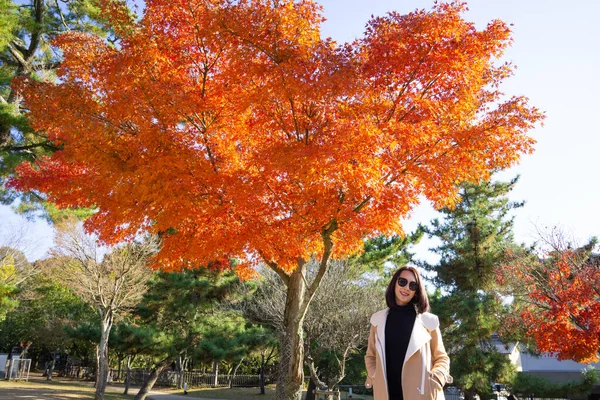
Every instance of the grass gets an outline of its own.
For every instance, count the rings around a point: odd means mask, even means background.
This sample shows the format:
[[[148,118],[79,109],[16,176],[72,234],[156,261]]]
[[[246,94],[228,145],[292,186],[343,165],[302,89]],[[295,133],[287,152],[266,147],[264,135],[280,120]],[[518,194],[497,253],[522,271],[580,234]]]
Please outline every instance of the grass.
[[[275,400],[275,385],[265,387],[265,395],[261,395],[258,388],[200,388],[193,388],[188,391],[188,397],[204,399],[225,400]],[[160,390],[166,393],[180,395],[184,395],[182,390],[172,390],[161,388]],[[353,399],[373,400],[373,396],[367,395],[360,395],[354,394]],[[341,400],[347,399],[348,393],[342,391],[341,396]]]
[[[9,399],[13,400],[22,399],[34,400],[41,399],[69,400],[74,399],[94,399],[94,390],[92,383],[62,378],[56,378],[52,381],[48,381],[40,376],[32,375],[29,382],[21,381],[10,381],[0,380],[0,400]],[[275,400],[275,385],[265,387],[265,395],[260,394],[259,388],[190,388],[187,397],[192,398],[222,400]],[[132,400],[133,395],[122,395],[123,386],[107,386],[105,400]],[[184,395],[182,390],[157,387],[153,389],[167,394]],[[372,396],[362,395],[354,395],[354,399],[373,400]],[[342,392],[341,400],[347,399],[347,393]],[[131,393],[137,393],[136,389],[132,388]]]
[[[75,399],[94,399],[95,388],[85,384],[80,384],[70,381],[62,381],[58,380],[48,381],[34,378],[27,382],[23,381],[10,381],[0,380],[0,399],[56,399],[60,400]],[[107,387],[105,399],[110,400],[121,400],[126,399],[131,400],[134,395],[124,395],[117,392],[122,392],[122,389],[117,387]]]
[[[265,389],[265,395],[260,395],[260,388],[192,388],[188,390],[188,397],[197,398],[235,400],[275,400],[275,386],[267,386]],[[160,388],[161,392],[178,395],[183,395],[183,390],[171,390],[163,388]]]

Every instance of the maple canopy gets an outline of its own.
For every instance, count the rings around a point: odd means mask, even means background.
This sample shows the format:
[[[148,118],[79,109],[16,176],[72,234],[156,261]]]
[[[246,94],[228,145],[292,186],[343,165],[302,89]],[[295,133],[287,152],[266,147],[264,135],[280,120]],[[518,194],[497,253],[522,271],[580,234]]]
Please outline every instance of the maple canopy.
[[[482,32],[461,17],[465,3],[436,4],[431,11],[420,10],[404,15],[393,12],[368,22],[364,36],[344,46],[320,37],[321,7],[313,1],[272,0],[149,0],[141,18],[134,22],[117,1],[105,2],[105,10],[122,39],[116,47],[93,35],[75,32],[63,33],[55,42],[64,57],[57,84],[22,80],[15,85],[22,90],[33,126],[63,148],[33,165],[23,163],[11,185],[19,189],[40,191],[61,207],[95,207],[99,210],[85,224],[109,243],[129,238],[141,229],[163,235],[163,246],[159,258],[166,269],[187,261],[199,264],[234,258],[251,262],[261,258],[290,273],[298,262],[324,250],[324,234],[333,241],[333,256],[341,257],[359,249],[364,237],[402,232],[401,222],[423,194],[438,206],[454,204],[459,181],[486,179],[492,171],[511,166],[532,149],[533,140],[525,134],[543,115],[522,97],[504,98],[497,86],[511,74],[511,64],[498,64],[498,59],[511,41],[509,28],[501,21],[492,21]]]
[[[577,248],[562,240],[555,229],[547,242],[553,248],[541,257],[537,255],[518,256],[502,269],[501,279],[509,281],[517,279],[520,289],[516,292],[525,301],[519,317],[515,322],[521,324],[535,341],[539,351],[556,354],[559,360],[571,360],[584,363],[597,362],[600,358],[600,257],[591,253],[597,243],[594,239],[584,246]]]

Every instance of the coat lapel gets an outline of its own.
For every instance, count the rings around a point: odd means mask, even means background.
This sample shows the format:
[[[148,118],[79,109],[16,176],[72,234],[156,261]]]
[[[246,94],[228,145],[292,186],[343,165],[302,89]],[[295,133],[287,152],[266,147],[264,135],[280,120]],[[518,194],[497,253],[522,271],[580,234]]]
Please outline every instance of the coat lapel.
[[[431,335],[424,325],[422,319],[421,314],[417,314],[409,342],[405,358],[404,363],[414,354],[426,343],[431,340]]]
[[[385,369],[385,328],[387,319],[387,315],[390,309],[385,309],[378,312],[371,317],[371,324],[375,326],[377,330],[377,338],[376,336],[378,346],[377,349],[379,353],[380,358],[383,362],[383,366]]]

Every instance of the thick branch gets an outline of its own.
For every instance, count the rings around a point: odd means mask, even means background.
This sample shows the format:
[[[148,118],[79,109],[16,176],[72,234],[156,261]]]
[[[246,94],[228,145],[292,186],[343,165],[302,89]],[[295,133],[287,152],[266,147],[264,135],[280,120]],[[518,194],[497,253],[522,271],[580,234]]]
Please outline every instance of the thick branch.
[[[331,235],[338,229],[338,224],[336,219],[332,219],[322,230],[322,236],[324,244],[324,248],[322,257],[320,263],[318,272],[312,284],[308,290],[308,294],[304,302],[306,307],[311,300],[319,286],[327,270],[327,266],[331,253],[333,247],[333,243],[331,239]]]
[[[277,273],[287,287],[289,286],[289,276],[282,270],[279,267],[275,262],[271,261],[265,256],[263,252],[259,251],[259,253],[268,267],[272,269],[273,271]]]
[[[13,41],[13,42],[8,43],[7,47],[10,53],[17,62],[19,67],[22,69],[26,69],[28,64],[28,62],[25,57],[23,53],[21,53]]]
[[[30,145],[14,146],[10,145],[4,146],[0,146],[0,151],[13,152],[18,152],[25,151],[37,148],[44,148],[49,149],[55,151],[60,149],[56,146],[50,141],[38,143],[28,144]]]
[[[319,379],[317,369],[314,364],[314,360],[311,356],[307,354],[306,359],[306,363],[309,369],[310,373],[311,380],[313,381],[318,388],[322,390],[327,388],[327,384],[326,384]]]
[[[34,6],[36,27],[32,31],[30,44],[26,54],[28,58],[34,55],[38,48],[41,38],[43,22],[44,4],[44,0],[34,0]]]

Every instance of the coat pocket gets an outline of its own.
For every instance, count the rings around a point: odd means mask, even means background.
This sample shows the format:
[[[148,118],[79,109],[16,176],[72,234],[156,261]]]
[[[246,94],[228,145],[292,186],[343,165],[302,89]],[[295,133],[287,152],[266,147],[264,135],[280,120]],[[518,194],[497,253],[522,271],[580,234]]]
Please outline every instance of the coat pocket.
[[[432,400],[442,400],[444,399],[443,392],[443,388],[441,384],[439,383],[437,379],[433,374],[429,373],[428,379],[429,389],[429,398]]]

